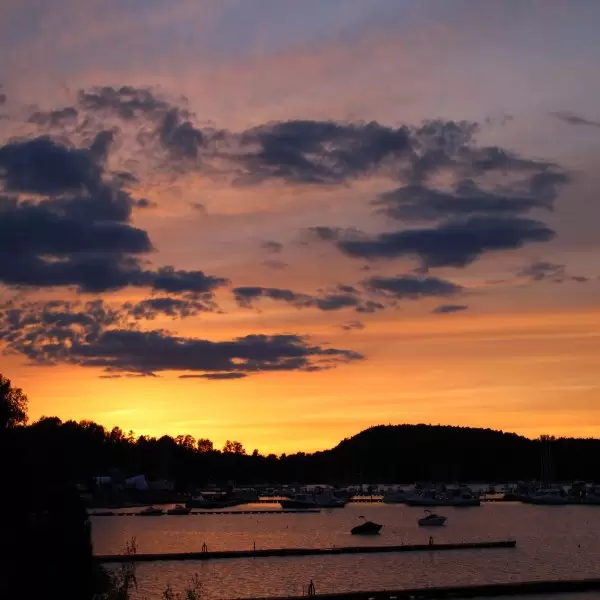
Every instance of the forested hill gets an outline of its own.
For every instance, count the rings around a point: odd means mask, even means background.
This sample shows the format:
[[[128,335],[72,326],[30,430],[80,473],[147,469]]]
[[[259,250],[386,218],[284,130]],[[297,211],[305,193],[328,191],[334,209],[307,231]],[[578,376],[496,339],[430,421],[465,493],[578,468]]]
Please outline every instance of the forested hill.
[[[343,440],[337,447],[323,453],[323,458],[350,470],[346,475],[350,478],[365,476],[370,480],[407,482],[418,481],[460,481],[475,480],[494,481],[539,477],[540,471],[539,443],[515,434],[487,429],[419,424],[421,425],[382,425],[371,427],[350,438]],[[600,439],[597,443],[600,454]]]
[[[110,430],[89,421],[63,423],[58,418],[44,418],[15,432],[29,453],[45,464],[44,468],[65,470],[72,480],[85,481],[96,475],[118,472],[125,476],[142,473],[151,478],[167,478],[176,482],[179,489],[211,482],[219,483],[232,480],[239,484],[275,482],[326,483],[444,481],[509,481],[540,478],[541,442],[516,435],[487,429],[423,425],[383,425],[372,427],[340,443],[332,449],[311,454],[263,455],[257,451],[247,454],[240,442],[228,442],[222,450],[216,449],[209,439],[195,439],[189,435],[155,438],[126,434],[117,427]],[[557,439],[550,442],[552,473],[555,480],[600,480],[600,439]]]

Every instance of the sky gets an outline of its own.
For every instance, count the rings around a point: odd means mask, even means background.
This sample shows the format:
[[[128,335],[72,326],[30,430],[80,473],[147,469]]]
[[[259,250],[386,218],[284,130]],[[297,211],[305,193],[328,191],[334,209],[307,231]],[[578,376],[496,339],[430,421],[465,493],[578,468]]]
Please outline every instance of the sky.
[[[0,235],[0,371],[29,394],[31,421],[46,415],[90,420],[147,435],[187,433],[222,444],[229,438],[265,452],[312,451],[329,447],[369,426],[384,423],[429,423],[496,428],[528,435],[600,436],[600,254],[598,189],[600,184],[600,4],[595,0],[109,0],[4,0],[0,6]]]

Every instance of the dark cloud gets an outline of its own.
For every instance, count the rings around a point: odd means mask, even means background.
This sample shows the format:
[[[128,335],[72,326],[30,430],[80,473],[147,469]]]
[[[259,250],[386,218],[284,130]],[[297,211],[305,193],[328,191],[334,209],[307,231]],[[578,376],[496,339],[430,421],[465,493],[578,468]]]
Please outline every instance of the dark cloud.
[[[74,107],[66,107],[47,111],[36,111],[29,117],[28,121],[38,125],[54,127],[64,125],[67,123],[76,121],[79,114],[78,110]]]
[[[543,261],[536,261],[518,270],[516,274],[517,276],[526,278],[536,282],[549,281],[555,283],[563,283],[567,281],[575,281],[581,283],[589,281],[588,277],[578,276],[571,276],[567,271],[566,265]]]
[[[380,234],[370,238],[358,239],[347,239],[339,236],[335,243],[341,251],[352,257],[374,260],[411,256],[419,259],[424,269],[447,266],[465,267],[488,252],[516,249],[528,243],[550,241],[556,234],[542,223],[536,220],[514,217],[472,217],[464,219],[449,220],[431,228],[412,229]]]
[[[153,115],[157,113],[166,113],[171,107],[170,103],[157,97],[150,88],[137,88],[130,86],[123,86],[119,88],[106,86],[92,88],[88,90],[79,90],[78,95],[78,102],[86,110],[102,112],[106,114],[114,114],[125,120],[129,120],[146,115]]]
[[[2,92],[0,92],[0,106],[1,106],[7,103],[8,98],[6,94]]]
[[[297,308],[316,308],[322,311],[333,311],[351,307],[358,312],[369,313],[386,308],[383,304],[362,297],[360,291],[348,286],[338,286],[335,290],[317,295],[298,293],[288,289],[254,286],[236,287],[232,290],[237,302],[240,306],[248,308],[253,307],[255,302],[260,298],[268,298],[272,300],[285,302]]]
[[[435,308],[432,312],[438,314],[446,314],[464,311],[468,309],[468,305],[450,304],[444,304],[446,305],[441,305]]]
[[[181,337],[162,330],[143,331],[126,322],[124,311],[107,308],[102,300],[82,304],[67,302],[8,304],[0,306],[0,338],[7,352],[23,354],[33,363],[50,365],[67,364],[100,368],[109,374],[118,375],[130,374],[148,376],[164,371],[181,371],[185,374],[225,375],[230,378],[232,373],[249,374],[270,371],[315,371],[334,367],[346,362],[363,359],[361,355],[353,351],[312,345],[309,339],[295,335],[251,335],[227,341],[215,342],[203,339]]]
[[[270,269],[275,269],[275,270],[288,268],[286,267],[290,266],[286,262],[278,260],[266,260],[261,263],[261,264],[266,267]]]
[[[142,119],[152,125],[152,131],[142,131],[137,140],[145,146],[156,140],[173,161],[184,160],[196,161],[200,156],[200,150],[213,139],[222,135],[209,128],[196,128],[191,121],[192,113],[183,107],[177,106],[165,99],[149,88],[138,88],[127,86],[116,88],[107,86],[88,90],[81,90],[78,95],[78,101],[81,108],[94,114],[117,117],[127,122]]]
[[[362,124],[339,123],[332,121],[295,120],[261,125],[240,135],[241,148],[248,149],[239,158],[249,180],[254,181],[277,178],[296,183],[337,183],[372,172],[389,160],[407,155],[411,150],[410,130],[405,127],[394,129],[374,122]]]
[[[461,293],[463,290],[462,286],[434,277],[419,277],[411,275],[399,275],[395,277],[383,277],[375,276],[368,279],[363,282],[364,285],[370,292],[382,294],[398,299],[418,299],[429,297],[451,296]]]
[[[127,303],[124,307],[127,311],[128,315],[137,320],[152,320],[158,317],[165,316],[175,319],[181,319],[196,316],[202,312],[213,311],[217,308],[210,296],[206,301],[193,298],[182,298],[156,297],[143,300],[136,303]]]
[[[165,114],[158,128],[158,136],[163,147],[175,157],[182,158],[194,159],[198,158],[199,152],[206,140],[205,135],[201,130],[194,127],[190,121],[183,118],[179,109],[173,108]]]
[[[25,192],[46,195],[60,194],[66,192],[81,192],[98,186],[101,182],[101,170],[89,150],[70,147],[56,142],[47,136],[28,140],[11,142],[0,148],[0,177],[3,181],[5,190],[12,192]]]
[[[8,192],[40,195],[37,200],[11,195],[0,196],[0,282],[10,285],[43,287],[72,286],[86,292],[97,292],[122,288],[129,285],[177,294],[191,294],[210,303],[215,288],[226,283],[224,279],[207,275],[200,271],[185,271],[166,266],[152,271],[143,265],[141,256],[152,251],[153,247],[146,232],[129,224],[134,207],[147,208],[152,205],[147,199],[135,199],[131,194],[120,188],[119,181],[107,181],[103,166],[114,138],[114,130],[105,130],[98,133],[87,148],[72,148],[45,136],[0,146],[0,180]]]
[[[587,126],[591,127],[600,128],[600,121],[591,120],[575,114],[571,112],[567,111],[558,111],[550,113],[550,114],[561,121],[568,124],[578,126]]]
[[[194,271],[178,270],[172,267],[162,267],[155,271],[142,271],[138,285],[149,285],[152,289],[175,294],[190,293],[198,295],[207,294],[211,294],[215,289],[228,283],[228,279],[208,275],[201,271]]]
[[[361,330],[365,328],[365,324],[360,321],[354,320],[352,321],[348,321],[344,323],[340,326],[343,330],[348,331],[357,330]]]
[[[280,253],[283,249],[283,245],[279,242],[271,240],[267,240],[261,244],[261,248],[266,251],[270,253]]]
[[[181,379],[197,379],[220,380],[230,380],[241,379],[247,377],[246,373],[234,373],[212,373],[200,375],[182,375],[178,377]]]
[[[550,209],[553,198],[547,185],[543,185],[536,179],[531,183],[539,190],[538,194],[526,193],[522,194],[509,192],[492,192],[481,189],[471,180],[463,180],[451,191],[442,191],[417,184],[409,185],[381,195],[373,204],[383,206],[383,213],[395,219],[410,221],[436,221],[444,218],[474,215],[491,216],[497,215],[501,216],[523,214],[537,208]]]

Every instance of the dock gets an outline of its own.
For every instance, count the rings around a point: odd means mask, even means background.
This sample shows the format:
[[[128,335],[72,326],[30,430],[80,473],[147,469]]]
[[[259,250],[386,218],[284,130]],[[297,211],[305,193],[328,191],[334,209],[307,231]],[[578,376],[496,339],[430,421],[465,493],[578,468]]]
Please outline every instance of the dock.
[[[161,515],[142,515],[139,511],[135,512],[126,512],[102,511],[89,513],[89,517],[100,517],[117,516],[121,517],[128,516],[145,516],[149,518],[163,516],[176,516],[178,517],[194,515],[267,515],[290,514],[312,514],[321,512],[320,509],[272,510],[248,510],[226,511],[218,509],[203,511],[193,511],[187,514],[177,515],[167,515],[166,512]]]
[[[538,581],[472,585],[407,589],[326,594],[318,594],[311,596],[312,600],[440,600],[454,598],[498,597],[523,596],[546,594],[561,594],[594,591],[600,590],[600,579]],[[277,597],[247,599],[243,600],[305,600],[306,596],[301,597]]]
[[[290,557],[324,555],[391,553],[416,552],[433,552],[457,550],[474,550],[514,548],[517,542],[513,540],[503,541],[475,542],[467,543],[443,543],[373,546],[338,547],[328,548],[283,548],[261,549],[226,551],[202,551],[198,552],[115,555],[96,556],[97,560],[102,563],[146,562],[163,561],[207,560],[241,558]]]

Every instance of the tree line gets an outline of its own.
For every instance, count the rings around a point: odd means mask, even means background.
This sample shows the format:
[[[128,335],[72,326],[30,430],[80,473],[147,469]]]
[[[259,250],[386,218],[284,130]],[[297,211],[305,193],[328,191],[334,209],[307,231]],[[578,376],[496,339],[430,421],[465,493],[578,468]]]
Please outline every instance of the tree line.
[[[479,428],[423,425],[377,425],[341,442],[332,449],[312,453],[262,454],[257,450],[247,453],[240,441],[228,440],[222,449],[217,449],[209,438],[197,439],[188,434],[158,437],[136,436],[117,427],[110,429],[88,420],[63,422],[58,417],[44,417],[26,426],[25,395],[5,392],[12,388],[0,383],[5,405],[0,414],[34,469],[60,474],[63,479],[80,483],[91,483],[96,476],[109,475],[117,479],[142,474],[149,479],[167,479],[175,483],[177,491],[186,491],[210,483],[223,484],[231,481],[241,485],[265,483],[332,483],[336,484],[371,483],[409,483],[417,481],[476,481],[499,482],[542,478],[542,455],[546,477],[556,480],[600,480],[600,439],[546,437],[533,440],[511,433]]]

